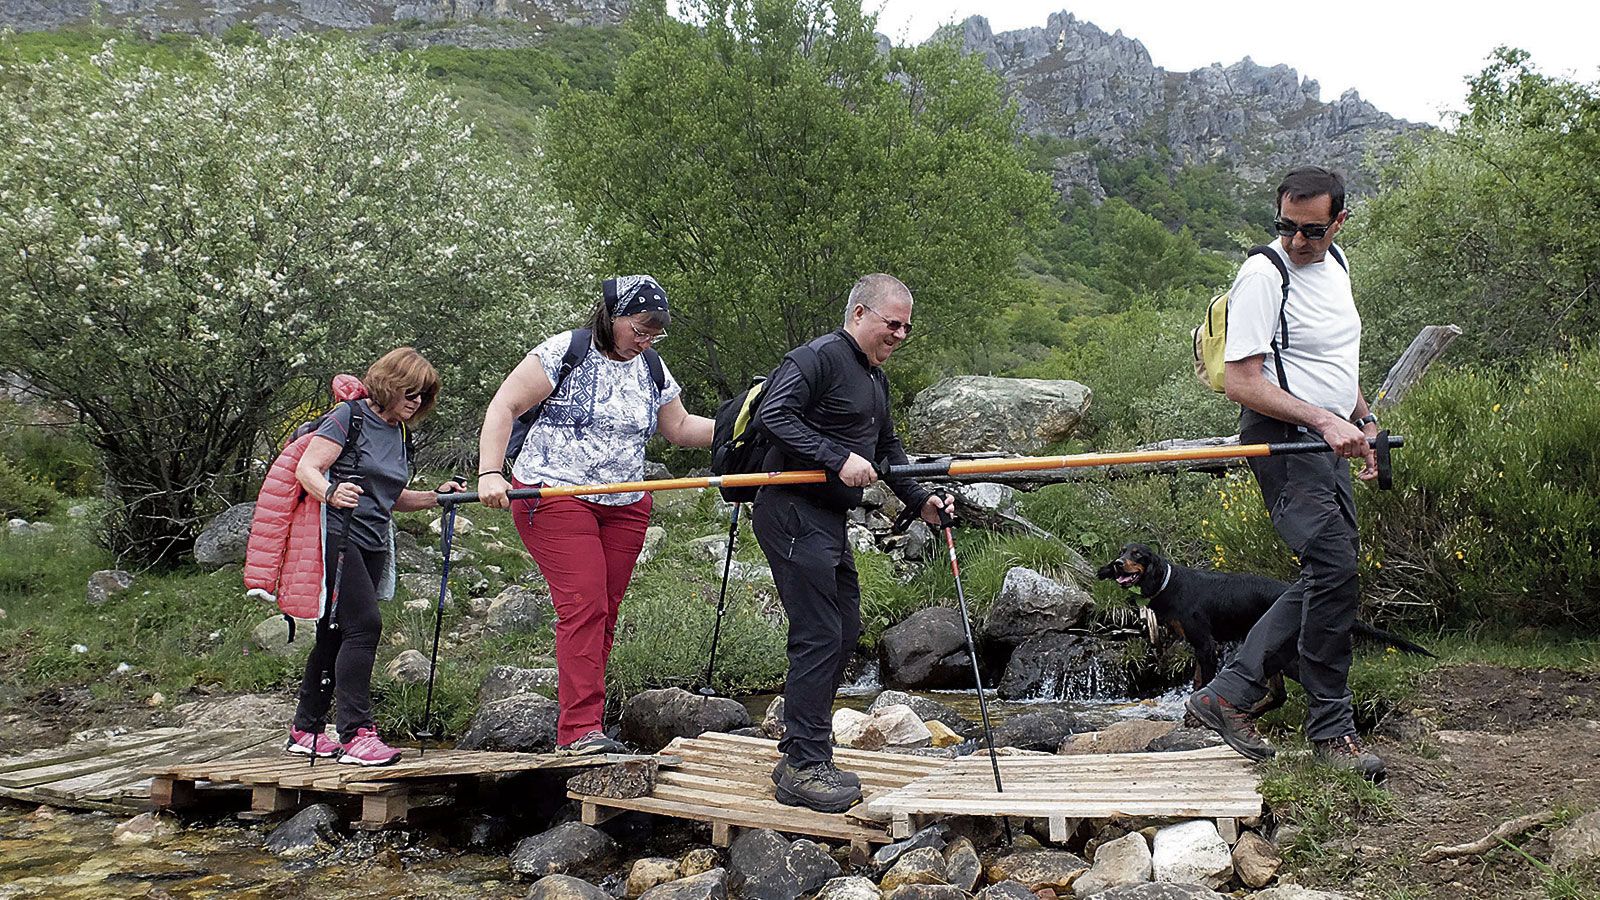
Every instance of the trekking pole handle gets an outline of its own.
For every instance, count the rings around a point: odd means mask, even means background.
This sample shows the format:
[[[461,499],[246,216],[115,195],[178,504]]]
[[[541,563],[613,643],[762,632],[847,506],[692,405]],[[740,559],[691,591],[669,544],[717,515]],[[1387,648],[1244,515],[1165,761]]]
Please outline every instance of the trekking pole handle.
[[[436,493],[437,502],[442,506],[470,503],[476,503],[480,501],[479,493],[474,491],[459,491],[446,493]],[[507,499],[513,500],[538,498],[541,494],[540,489],[536,488],[518,488],[507,491]]]
[[[940,461],[916,463],[892,464],[885,460],[879,461],[875,467],[880,478],[895,477],[906,477],[910,478],[925,477],[937,477],[949,475],[951,460],[947,459]]]
[[[1301,453],[1330,452],[1331,448],[1325,441],[1318,439],[1309,439],[1305,441],[1268,443],[1270,455],[1281,455]],[[1392,435],[1385,432],[1373,437],[1366,438],[1368,446],[1375,449],[1404,447],[1405,440],[1404,435]]]

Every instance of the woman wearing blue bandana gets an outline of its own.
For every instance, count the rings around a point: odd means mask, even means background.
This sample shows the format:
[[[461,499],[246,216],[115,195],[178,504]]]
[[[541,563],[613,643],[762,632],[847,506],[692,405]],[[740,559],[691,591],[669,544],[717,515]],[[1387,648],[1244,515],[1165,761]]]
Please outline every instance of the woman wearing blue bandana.
[[[554,335],[532,350],[502,384],[488,408],[481,433],[478,490],[484,505],[512,510],[518,532],[549,585],[557,615],[556,638],[559,713],[557,749],[570,753],[623,752],[625,748],[602,732],[605,673],[621,602],[643,543],[652,504],[651,494],[633,493],[509,501],[505,494],[510,487],[579,485],[643,480],[645,443],[657,432],[676,445],[709,448],[714,421],[687,413],[680,399],[681,389],[653,348],[665,339],[670,320],[665,290],[650,276],[636,275],[609,279],[585,329]],[[512,465],[509,484],[500,468],[514,420],[537,408],[538,412]]]

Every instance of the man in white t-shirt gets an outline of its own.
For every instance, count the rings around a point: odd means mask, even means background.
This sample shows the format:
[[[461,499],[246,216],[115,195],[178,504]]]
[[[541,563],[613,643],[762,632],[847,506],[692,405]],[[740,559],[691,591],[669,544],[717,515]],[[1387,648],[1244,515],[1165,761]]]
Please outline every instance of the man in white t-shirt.
[[[1276,531],[1301,562],[1301,576],[1254,626],[1233,660],[1187,702],[1189,711],[1244,756],[1260,760],[1275,752],[1255,729],[1253,714],[1268,696],[1268,678],[1286,672],[1303,684],[1308,697],[1306,733],[1317,758],[1375,779],[1384,776],[1383,761],[1363,747],[1356,734],[1348,676],[1351,660],[1351,630],[1359,607],[1357,520],[1348,459],[1363,458],[1362,481],[1377,477],[1376,460],[1367,440],[1379,431],[1360,389],[1358,363],[1361,328],[1344,259],[1333,240],[1348,217],[1341,176],[1320,167],[1302,167],[1288,173],[1277,190],[1277,242],[1268,247],[1284,268],[1266,254],[1252,254],[1241,268],[1229,293],[1225,386],[1227,397],[1241,404],[1241,440],[1245,443],[1289,441],[1321,436],[1335,452],[1256,458],[1250,462]]]

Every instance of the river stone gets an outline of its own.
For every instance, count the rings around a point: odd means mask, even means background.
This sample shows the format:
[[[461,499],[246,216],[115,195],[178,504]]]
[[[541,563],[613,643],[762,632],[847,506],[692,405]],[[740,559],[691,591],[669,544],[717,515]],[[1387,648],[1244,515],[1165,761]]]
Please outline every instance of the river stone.
[[[314,849],[321,845],[335,845],[340,841],[339,828],[342,823],[339,814],[328,804],[318,803],[307,807],[273,830],[266,842],[266,849],[270,852],[281,855],[295,855]]]
[[[462,844],[475,850],[492,852],[497,851],[505,845],[513,835],[513,823],[509,817],[484,813],[474,813],[455,821],[454,829]]]
[[[1079,856],[1064,850],[1043,849],[1039,850],[1014,852],[996,860],[988,866],[986,873],[991,883],[1010,880],[1020,882],[1033,891],[1048,888],[1060,894],[1068,893],[1074,880],[1089,869],[1089,864]]]
[[[252,519],[256,504],[249,502],[232,506],[212,519],[195,539],[194,550],[196,562],[203,567],[213,569],[226,565],[243,562]]]
[[[983,635],[988,640],[1012,647],[1036,636],[1060,634],[1083,623],[1093,610],[1095,601],[1087,592],[1076,586],[1068,586],[1029,568],[1019,566],[1009,569],[984,621]]]
[[[89,578],[87,583],[86,602],[91,606],[100,606],[112,598],[127,591],[135,581],[135,576],[126,570],[114,569],[95,571]]]
[[[655,886],[676,880],[681,877],[678,861],[664,858],[649,857],[638,859],[632,865],[627,876],[625,890],[627,898],[636,898]]]
[[[117,825],[113,833],[113,843],[119,846],[137,846],[163,842],[178,832],[179,828],[175,823],[152,812],[146,812],[135,816]]]
[[[1234,846],[1232,852],[1233,867],[1241,883],[1250,888],[1257,889],[1266,887],[1277,874],[1283,863],[1282,856],[1274,845],[1255,832],[1243,832]]]
[[[1226,896],[1201,885],[1168,883],[1148,883],[1113,888],[1091,896],[1093,900],[1229,900]],[[1252,900],[1259,895],[1252,895]]]
[[[973,891],[983,872],[982,862],[971,840],[965,837],[959,837],[944,852],[946,879],[950,884],[967,892]]]
[[[1152,740],[1146,748],[1152,752],[1177,752],[1223,745],[1222,738],[1210,729],[1178,727],[1164,736]]]
[[[646,530],[644,541],[635,565],[642,566],[649,562],[656,556],[664,542],[667,534],[663,526],[651,525]]]
[[[1087,898],[1111,888],[1148,882],[1152,880],[1152,856],[1150,848],[1142,834],[1134,832],[1102,845],[1096,850],[1092,867],[1074,883],[1073,888],[1077,898]]]
[[[312,619],[296,619],[295,642],[289,642],[289,625],[282,615],[273,615],[257,624],[252,630],[252,643],[256,648],[280,657],[291,657],[304,653],[308,653],[315,639],[316,620]]]
[[[815,900],[882,900],[882,893],[874,882],[868,878],[857,876],[831,878],[817,893]]]
[[[428,680],[431,667],[428,658],[416,649],[407,649],[396,656],[386,667],[386,674],[391,680],[406,684],[420,684]]]
[[[1068,735],[1089,730],[1089,726],[1072,713],[1058,709],[1045,709],[1039,711],[1010,716],[994,728],[994,740],[997,747],[1008,746],[1026,750],[1053,752]]]
[[[949,827],[944,823],[936,823],[923,828],[904,840],[881,847],[872,856],[870,862],[870,871],[878,878],[893,866],[902,855],[920,848],[932,848],[941,852],[948,846],[950,832]]]
[[[641,692],[623,703],[621,722],[622,739],[648,751],[659,749],[676,737],[692,738],[706,732],[726,732],[752,726],[748,711],[739,701],[728,698],[707,697],[678,688],[667,688]]]
[[[931,742],[932,734],[910,708],[910,706],[885,706],[870,715],[844,707],[835,712],[832,722],[833,739],[837,745],[863,750],[879,750],[885,747],[922,747]]]
[[[520,585],[513,585],[506,588],[491,601],[487,614],[485,626],[491,633],[503,635],[534,633],[539,630],[547,618],[552,618],[554,613],[553,605],[549,596],[539,591]]]
[[[789,841],[778,833],[767,829],[747,830],[734,841],[729,851],[728,886],[736,896],[750,900],[791,900],[818,891],[828,880],[841,876],[840,866],[819,845],[809,840]]]
[[[1000,697],[1008,699],[1087,700],[1097,697],[1126,695],[1132,692],[1125,670],[1105,663],[1120,656],[1115,642],[1080,635],[1044,634],[1026,640],[1012,652],[997,688]]]
[[[645,892],[638,900],[728,900],[727,873],[719,867],[706,872],[657,886]]]
[[[1071,735],[1058,749],[1059,754],[1070,755],[1128,753],[1144,752],[1152,742],[1169,734],[1178,726],[1176,722],[1142,719],[1133,719],[1114,723],[1100,731]]]
[[[589,826],[574,822],[568,822],[524,839],[518,843],[510,858],[511,869],[517,876],[539,878],[554,874],[571,874],[575,872],[598,872],[600,868],[616,851],[617,845],[608,835]]]
[[[785,737],[786,727],[784,716],[785,702],[783,695],[778,695],[770,702],[761,722],[760,728],[762,735],[770,739],[780,741]]]
[[[880,889],[887,894],[902,886],[915,884],[926,885],[948,885],[944,858],[940,851],[930,846],[909,851],[902,855],[882,878],[880,882]]]
[[[986,887],[976,895],[976,900],[1038,900],[1037,896],[1024,885],[1016,881],[1002,881]]]
[[[1219,833],[1214,822],[1207,820],[1194,820],[1160,829],[1155,835],[1152,857],[1153,876],[1155,881],[1190,884],[1200,884],[1214,888],[1224,885],[1233,874],[1233,862],[1229,846]]]
[[[907,705],[915,712],[918,718],[925,722],[936,721],[948,726],[951,731],[963,735],[975,728],[976,724],[945,704],[927,697],[890,689],[881,691],[866,711],[871,714],[886,706]]]
[[[905,444],[921,452],[941,454],[996,451],[1009,454],[1036,455],[1050,445],[1068,439],[1076,430],[1090,404],[1091,390],[1078,382],[1062,380],[1026,379],[968,375],[945,379],[918,393],[910,412]]]
[[[479,685],[478,702],[480,706],[521,694],[554,694],[557,688],[558,671],[554,668],[522,668],[506,665],[499,665],[491,668]]]
[[[972,686],[972,660],[967,647],[962,619],[959,610],[945,607],[936,607],[918,611],[882,633],[879,646],[880,670],[885,683],[906,688],[959,688]]]
[[[903,885],[885,894],[885,900],[969,900],[970,895],[956,886],[944,884],[924,884],[919,883]]]
[[[648,796],[654,789],[659,764],[654,758],[641,758],[590,769],[570,778],[566,784],[568,791],[610,799],[631,799]],[[674,868],[674,875],[661,881],[674,880],[679,876]]]
[[[1552,855],[1551,862],[1557,869],[1571,870],[1600,860],[1600,810],[1581,816],[1555,833],[1551,838]]]
[[[557,702],[536,694],[520,694],[479,706],[456,749],[541,753],[553,750],[556,742],[556,727],[559,708]]]
[[[593,884],[578,878],[563,874],[554,874],[538,879],[530,888],[524,900],[614,900],[608,892]]]
[[[719,867],[721,860],[719,851],[714,848],[701,847],[687,852],[678,862],[680,878],[687,878],[707,872]]]

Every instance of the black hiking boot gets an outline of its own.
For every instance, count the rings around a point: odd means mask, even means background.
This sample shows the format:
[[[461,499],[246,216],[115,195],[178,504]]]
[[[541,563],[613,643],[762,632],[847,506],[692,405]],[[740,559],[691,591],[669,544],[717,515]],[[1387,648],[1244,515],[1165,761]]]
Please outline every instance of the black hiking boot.
[[[1313,741],[1313,755],[1318,761],[1337,768],[1357,772],[1369,781],[1377,782],[1386,779],[1386,767],[1380,757],[1365,748],[1356,735],[1350,734],[1324,741]]]
[[[1254,721],[1247,712],[1236,707],[1221,697],[1211,688],[1207,687],[1193,693],[1186,702],[1186,711],[1203,725],[1219,734],[1227,744],[1237,752],[1254,761],[1263,761],[1275,756],[1275,749],[1258,733]]]
[[[778,785],[790,768],[787,755],[780,755],[779,760],[774,767],[771,774],[771,779],[774,785]],[[856,773],[844,770],[837,770],[840,777],[848,783],[858,788],[860,784],[860,778]]]
[[[862,798],[859,786],[849,783],[830,760],[802,767],[785,767],[775,790],[776,799],[784,805],[805,807],[823,813],[842,813]]]

